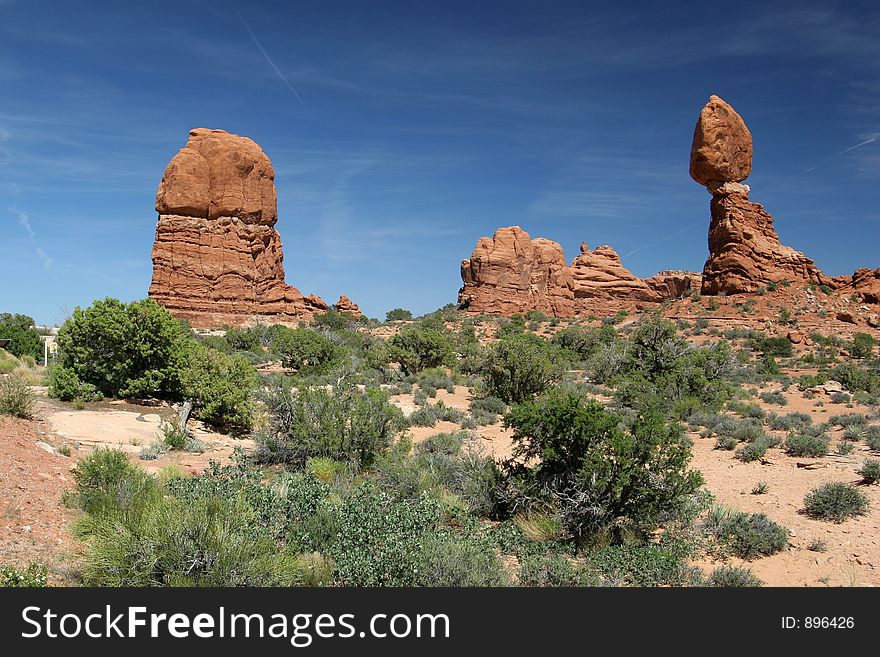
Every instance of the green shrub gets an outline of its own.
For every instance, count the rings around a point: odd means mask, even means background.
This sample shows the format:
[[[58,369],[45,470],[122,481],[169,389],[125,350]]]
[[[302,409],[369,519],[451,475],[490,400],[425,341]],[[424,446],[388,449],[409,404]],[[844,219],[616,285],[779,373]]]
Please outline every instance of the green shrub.
[[[93,384],[82,383],[74,370],[60,365],[55,365],[49,369],[49,375],[48,392],[49,396],[64,401],[71,401],[76,400],[89,401],[103,397]]]
[[[756,577],[749,569],[740,567],[730,566],[721,566],[712,572],[708,579],[708,586],[713,587],[738,588],[747,587],[760,587],[764,583]]]
[[[775,415],[768,420],[768,425],[771,429],[778,430],[788,430],[806,427],[812,424],[812,419],[807,413],[795,412],[784,415]]]
[[[716,442],[715,449],[722,450],[731,450],[735,449],[739,442],[736,438],[727,435],[723,435],[717,437]]]
[[[827,455],[829,444],[829,439],[825,434],[813,435],[799,432],[790,434],[785,441],[785,452],[791,456],[800,457],[820,457]]]
[[[755,341],[755,348],[765,354],[783,358],[790,357],[794,355],[793,345],[789,338],[782,336],[777,337],[769,337],[757,338]]]
[[[475,540],[447,533],[428,535],[421,545],[421,553],[416,567],[418,572],[411,585],[434,587],[494,587],[510,585],[510,579],[498,554]]]
[[[876,345],[876,341],[872,334],[860,332],[855,334],[852,342],[848,347],[850,354],[855,358],[863,359],[871,356]]]
[[[788,404],[787,400],[783,394],[779,392],[762,392],[759,396],[760,399],[766,403],[778,405],[783,406]]]
[[[410,586],[420,578],[423,564],[423,543],[428,535],[435,531],[440,519],[437,503],[426,495],[415,499],[396,499],[388,492],[366,482],[354,488],[342,502],[337,514],[337,533],[328,554],[336,564],[335,576],[338,583],[349,586]]]
[[[369,466],[390,443],[393,436],[402,425],[402,414],[396,407],[390,404],[386,393],[378,389],[361,390],[343,380],[332,391],[324,388],[303,386],[293,389],[289,383],[281,381],[269,389],[266,400],[270,416],[269,428],[254,435],[257,445],[256,456],[259,461],[287,463],[301,469],[309,458],[322,457],[349,463],[356,467]]]
[[[11,565],[6,565],[0,566],[0,588],[41,588],[46,587],[48,582],[46,565],[32,562],[24,569]]]
[[[862,476],[864,483],[869,484],[875,484],[880,482],[880,461],[876,460],[866,460],[862,466],[858,471],[858,474]]]
[[[870,449],[876,451],[880,451],[880,425],[872,425],[865,428],[864,437],[865,441]]]
[[[181,423],[175,421],[164,420],[160,422],[159,435],[166,446],[171,450],[184,450],[188,439],[186,429],[179,424]]]
[[[550,341],[554,346],[572,353],[582,359],[587,359],[602,345],[608,345],[613,343],[618,335],[612,326],[604,325],[598,328],[588,329],[576,326],[569,326],[557,332]]]
[[[836,366],[830,373],[830,378],[839,382],[845,386],[847,390],[854,392],[861,391],[874,395],[880,394],[880,374],[851,361],[847,361]]]
[[[844,428],[855,427],[864,427],[868,422],[868,418],[861,414],[855,412],[831,416],[828,420],[829,424]]]
[[[193,401],[195,416],[208,422],[222,426],[247,428],[251,425],[253,414],[251,398],[258,381],[256,371],[248,361],[240,356],[232,356],[195,344],[186,357],[186,366],[179,374],[181,390],[184,397]]]
[[[388,340],[388,349],[391,360],[398,363],[404,373],[408,375],[417,373],[424,369],[443,365],[450,361],[453,353],[451,341],[438,330],[420,325],[412,325],[404,328],[396,335]]]
[[[227,344],[233,349],[237,351],[248,351],[257,352],[261,351],[262,342],[261,338],[262,330],[257,328],[227,328],[224,338]]]
[[[527,587],[561,587],[594,586],[598,584],[598,577],[573,563],[568,559],[562,556],[544,553],[525,556],[521,561],[519,577],[519,585]]]
[[[769,490],[769,485],[765,482],[758,482],[754,487],[751,492],[755,495],[761,495],[766,494]]]
[[[869,504],[867,498],[857,489],[852,485],[841,482],[826,483],[810,491],[804,499],[804,510],[806,514],[813,518],[841,523],[848,518],[863,515],[867,512]]]
[[[32,417],[35,403],[35,398],[25,380],[19,374],[0,375],[0,415],[5,414],[27,419]]]
[[[32,357],[37,361],[42,361],[44,350],[41,338],[35,327],[34,321],[31,317],[20,314],[0,313],[0,339],[11,339],[11,343],[6,347],[6,351],[19,358],[26,356]]]
[[[176,396],[179,386],[178,376],[191,340],[188,329],[169,314],[167,310],[151,299],[145,299],[127,304],[108,297],[84,310],[77,307],[59,331],[57,339],[60,353],[59,364],[73,371],[79,381],[93,385],[104,395],[124,397],[163,396]]]
[[[508,403],[519,403],[529,400],[549,387],[551,383],[558,379],[562,372],[557,352],[544,340],[532,334],[513,335],[498,341],[491,348],[482,372],[488,393]]]
[[[129,460],[128,456],[122,450],[97,448],[82,458],[71,472],[75,481],[75,499],[77,506],[90,514],[98,514],[110,509],[126,509],[134,503],[146,499],[146,494],[154,489],[154,483],[146,473]]]
[[[139,453],[139,458],[142,460],[156,460],[161,456],[167,453],[171,449],[168,444],[161,440],[152,441],[149,446],[143,447]]]
[[[311,329],[305,328],[291,329],[281,325],[272,326],[271,336],[268,348],[270,352],[279,356],[284,367],[294,369],[298,371],[325,371],[332,367],[340,358],[342,354],[342,348],[337,346],[333,341]]]
[[[721,542],[728,546],[736,556],[745,559],[771,555],[786,548],[788,544],[788,531],[768,518],[765,514],[750,514],[735,511],[727,514],[722,514],[718,523],[712,527],[712,531]]]
[[[625,524],[640,532],[654,527],[660,518],[683,508],[691,495],[702,483],[701,474],[687,469],[691,451],[679,423],[665,423],[657,412],[646,412],[636,417],[626,429],[621,427],[622,418],[592,400],[585,401],[571,391],[554,391],[534,401],[513,407],[505,417],[505,424],[513,429],[513,457],[504,465],[514,506],[539,502],[558,506],[565,527],[580,545],[606,531],[618,541]]]
[[[407,320],[411,320],[413,317],[411,311],[401,308],[394,308],[396,309],[389,310],[386,314],[386,322]]]
[[[736,458],[744,462],[752,462],[760,459],[765,455],[768,448],[768,443],[764,440],[755,440],[736,451]]]
[[[198,499],[185,502],[174,497],[164,496],[151,501],[138,514],[86,516],[74,525],[75,534],[87,544],[86,560],[82,573],[84,584],[91,586],[179,586],[202,587],[231,586],[291,586],[304,580],[303,567],[296,553],[280,549],[267,530],[259,528],[253,509],[241,497],[229,498]]]

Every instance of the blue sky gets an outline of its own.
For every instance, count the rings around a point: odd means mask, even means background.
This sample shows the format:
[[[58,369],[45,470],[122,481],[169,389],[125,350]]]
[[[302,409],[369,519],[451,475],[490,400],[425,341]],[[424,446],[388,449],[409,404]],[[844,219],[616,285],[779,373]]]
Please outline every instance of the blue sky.
[[[581,242],[612,245],[636,275],[647,276],[667,267],[700,270],[707,255],[708,193],[687,176],[694,120],[711,93],[721,95],[742,114],[756,141],[750,196],[771,211],[784,242],[804,251],[832,276],[880,264],[880,11],[873,2],[739,2],[725,7],[696,3],[484,2],[239,2],[219,1],[128,2],[0,0],[0,311],[25,312],[41,323],[60,322],[71,308],[108,295],[128,300],[144,297],[150,282],[156,187],[166,165],[194,127],[220,128],[255,139],[274,161],[287,282],[333,303],[342,291],[377,318],[396,305],[424,313],[457,299],[460,259],[470,256],[477,238],[513,223],[561,243],[570,260]]]

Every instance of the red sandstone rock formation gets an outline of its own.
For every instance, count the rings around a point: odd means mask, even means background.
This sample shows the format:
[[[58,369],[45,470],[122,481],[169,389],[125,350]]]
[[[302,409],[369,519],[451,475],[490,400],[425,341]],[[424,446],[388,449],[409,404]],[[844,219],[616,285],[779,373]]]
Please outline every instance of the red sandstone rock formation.
[[[358,305],[353,302],[345,295],[341,295],[335,306],[336,310],[341,313],[348,314],[356,318],[363,317]]]
[[[702,283],[701,274],[683,270],[662,270],[655,275],[643,280],[651,289],[664,300],[677,299],[689,294],[694,290],[700,291]]]
[[[880,269],[860,268],[850,277],[843,279],[838,279],[841,283],[841,292],[857,294],[861,303],[874,304],[880,304]]]
[[[659,302],[668,298],[676,298],[689,289],[694,275],[680,272],[661,274],[646,281],[635,276],[622,265],[619,255],[610,246],[600,246],[591,251],[586,244],[581,244],[581,254],[567,266],[562,248],[558,243],[542,238],[531,239],[528,233],[517,226],[498,229],[492,238],[484,237],[479,240],[471,258],[461,262],[461,274],[464,285],[459,292],[459,304],[470,312],[503,315],[507,316],[532,310],[536,310],[558,317],[568,317],[616,310],[630,302]]]
[[[705,263],[702,280],[702,293],[707,294],[753,292],[771,283],[784,280],[813,282],[827,284],[832,283],[803,253],[781,244],[771,216],[758,204],[748,200],[749,187],[740,183],[751,172],[752,138],[742,119],[731,106],[716,96],[712,96],[701,112],[695,128],[691,155],[690,172],[693,179],[706,187],[712,195],[709,237],[709,257]]]
[[[222,131],[199,128],[191,131],[187,145],[176,154],[167,167],[157,191],[156,210],[159,214],[152,256],[154,273],[148,294],[178,317],[189,320],[195,327],[238,326],[257,320],[281,323],[310,319],[314,313],[327,311],[328,305],[316,296],[304,296],[295,288],[285,283],[281,239],[274,227],[277,218],[273,165],[260,147],[252,140]]]

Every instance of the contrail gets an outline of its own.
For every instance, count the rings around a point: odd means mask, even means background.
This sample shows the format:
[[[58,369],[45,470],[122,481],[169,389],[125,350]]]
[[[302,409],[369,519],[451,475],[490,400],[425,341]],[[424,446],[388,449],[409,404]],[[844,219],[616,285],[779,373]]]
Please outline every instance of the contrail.
[[[839,156],[866,145],[876,142],[880,137],[880,133],[875,133],[867,139],[859,143],[849,147],[822,160],[815,165],[801,172],[800,175],[811,172],[823,164]]]
[[[302,106],[306,107],[305,103],[300,95],[272,59],[262,45],[248,24],[239,12],[236,9],[235,12],[257,48],[274,71],[287,87]],[[342,153],[323,127],[319,125],[323,135],[340,159],[344,159]]]
[[[701,221],[696,223],[692,224],[661,239],[637,248],[625,254],[621,255],[621,259],[628,257],[638,252],[665,242],[689,230],[705,223],[706,222]]]
[[[38,245],[35,232],[32,226],[28,215],[14,207],[9,207],[8,210],[16,216],[19,223],[27,232],[35,253],[42,261],[44,270],[49,270],[54,262],[53,258],[50,256]]]
[[[282,72],[274,62],[263,47],[260,42],[243,17],[236,9],[235,12],[256,46],[275,72],[302,105],[306,105],[298,93]]]

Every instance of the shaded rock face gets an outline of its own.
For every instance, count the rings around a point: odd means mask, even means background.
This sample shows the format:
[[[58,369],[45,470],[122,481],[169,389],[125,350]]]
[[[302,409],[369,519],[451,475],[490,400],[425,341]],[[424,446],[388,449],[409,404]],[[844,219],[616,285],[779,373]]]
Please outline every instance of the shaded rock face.
[[[319,297],[302,295],[297,289],[285,283],[281,239],[274,227],[277,220],[276,196],[273,165],[260,147],[252,140],[220,130],[200,129],[191,130],[187,145],[176,154],[167,167],[157,190],[156,210],[159,214],[152,256],[153,274],[149,295],[179,318],[189,320],[194,327],[239,326],[255,321],[292,322],[310,319],[314,313],[326,311],[329,306]]]
[[[499,228],[492,237],[484,237],[479,240],[471,258],[461,262],[461,276],[464,284],[459,293],[459,304],[470,312],[508,316],[534,310],[558,317],[572,317],[597,312],[614,311],[632,302],[659,302],[668,298],[671,292],[680,297],[679,290],[690,289],[691,277],[673,282],[673,276],[658,276],[652,284],[635,276],[622,265],[619,255],[610,246],[600,246],[592,250],[582,243],[580,255],[567,266],[562,248],[558,243],[542,238],[532,239],[529,234],[518,226]]]
[[[701,290],[705,294],[753,292],[771,283],[784,280],[831,283],[808,257],[792,248],[782,245],[774,228],[772,216],[759,204],[749,201],[749,187],[740,183],[751,173],[752,137],[743,120],[731,106],[716,96],[712,96],[701,112],[695,128],[690,161],[690,174],[694,180],[706,186],[712,196],[709,235],[709,257],[704,266]]]
[[[880,304],[880,269],[860,268],[852,275],[851,279],[845,281],[843,286],[845,292],[854,293],[858,295],[859,300],[863,303],[872,304]]]

